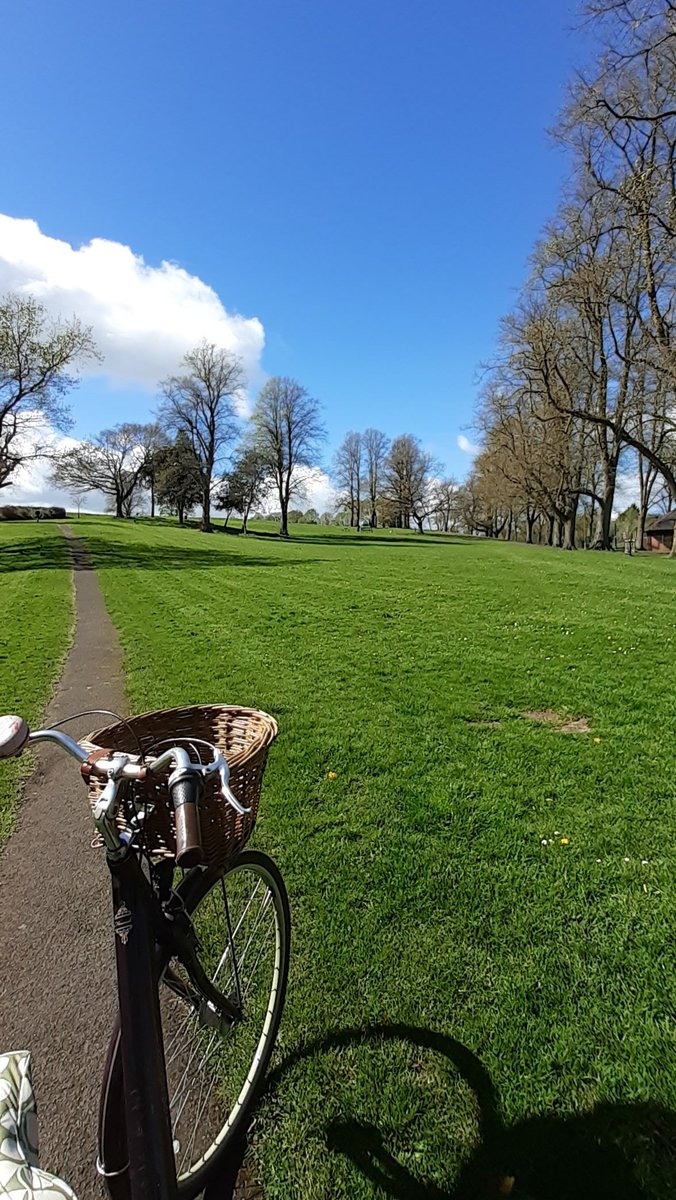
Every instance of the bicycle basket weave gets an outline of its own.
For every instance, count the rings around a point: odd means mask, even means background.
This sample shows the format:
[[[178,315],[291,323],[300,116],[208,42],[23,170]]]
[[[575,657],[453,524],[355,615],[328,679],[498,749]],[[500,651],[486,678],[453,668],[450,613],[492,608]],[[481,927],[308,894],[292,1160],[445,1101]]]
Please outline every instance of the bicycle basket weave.
[[[198,761],[198,750],[209,757],[205,747],[191,747],[181,739],[201,739],[219,747],[230,766],[230,787],[241,804],[252,811],[241,816],[223,799],[217,774],[206,779],[200,807],[200,823],[206,864],[214,869],[222,866],[249,838],[256,821],[263,775],[269,747],[278,732],[277,724],[268,714],[254,709],[222,705],[204,705],[149,712],[129,719],[128,723],[115,723],[91,733],[86,741],[97,747],[125,752],[138,761],[138,744],[131,730],[136,734],[145,754],[159,753],[173,743],[182,744],[194,761]],[[170,767],[166,772],[135,785],[137,798],[150,807],[145,822],[145,837],[147,849],[152,856],[175,856],[175,830],[174,815],[167,784]],[[92,778],[89,787],[90,802],[95,804],[104,782]]]

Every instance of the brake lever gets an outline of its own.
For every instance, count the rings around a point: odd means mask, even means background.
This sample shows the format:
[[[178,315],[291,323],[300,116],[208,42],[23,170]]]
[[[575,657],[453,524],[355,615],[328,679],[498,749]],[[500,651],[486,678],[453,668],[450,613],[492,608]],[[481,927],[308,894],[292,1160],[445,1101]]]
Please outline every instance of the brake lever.
[[[251,813],[251,807],[245,807],[237,800],[229,786],[230,770],[227,761],[221,751],[216,751],[213,763],[204,768],[205,775],[210,774],[217,770],[218,772],[221,784],[221,790],[226,801],[239,815],[247,815]]]

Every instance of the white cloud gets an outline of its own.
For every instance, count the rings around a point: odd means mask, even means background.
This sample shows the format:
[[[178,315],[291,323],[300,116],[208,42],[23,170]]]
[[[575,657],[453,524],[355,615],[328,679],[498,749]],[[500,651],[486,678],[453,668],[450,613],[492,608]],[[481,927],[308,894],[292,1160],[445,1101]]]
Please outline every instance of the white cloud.
[[[632,504],[638,505],[640,500],[640,483],[638,472],[630,474],[619,474],[617,479],[612,518],[616,519],[618,515]]]
[[[476,456],[480,451],[481,447],[477,444],[473,443],[463,434],[459,434],[457,438],[457,444],[460,450],[469,455]]]
[[[0,504],[57,505],[73,509],[76,502],[65,492],[53,486],[49,479],[51,465],[48,456],[32,459],[27,457],[14,473],[12,484],[0,490]],[[60,434],[44,423],[39,414],[34,413],[27,429],[20,438],[20,448],[29,455],[38,445],[50,455],[79,444],[77,439]],[[83,511],[104,512],[105,499],[100,493],[90,492],[82,499]]]
[[[176,370],[185,352],[204,338],[241,356],[251,388],[262,383],[260,359],[264,344],[264,328],[258,319],[227,312],[216,292],[200,279],[168,260],[153,268],[123,243],[96,238],[78,248],[43,233],[35,221],[0,214],[0,294],[10,290],[34,294],[54,317],[77,315],[93,328],[95,340],[104,358],[103,364],[90,367],[88,372],[104,375],[112,385],[133,385],[154,393],[159,379]]]
[[[291,503],[291,507],[296,507],[306,511],[310,508],[315,508],[320,515],[326,511],[334,511],[335,505],[335,494],[328,474],[318,467],[299,468],[298,477],[298,485],[295,490]],[[269,513],[279,511],[279,500],[273,488],[262,506],[264,512]]]
[[[319,514],[326,511],[333,511],[335,507],[335,493],[328,475],[319,467],[303,469],[300,474],[299,498],[302,497],[303,502],[300,506],[305,509],[312,507],[316,509]]]

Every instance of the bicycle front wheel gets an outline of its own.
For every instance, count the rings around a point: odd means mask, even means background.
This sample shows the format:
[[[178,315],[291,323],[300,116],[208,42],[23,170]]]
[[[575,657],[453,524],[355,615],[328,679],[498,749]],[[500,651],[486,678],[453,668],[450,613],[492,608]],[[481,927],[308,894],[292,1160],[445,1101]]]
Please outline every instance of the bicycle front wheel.
[[[186,894],[186,903],[198,940],[198,956],[205,973],[218,990],[242,1010],[242,1019],[231,1025],[221,1020],[189,980],[182,964],[175,957],[163,964],[159,989],[171,1122],[180,1200],[195,1198],[221,1168],[228,1149],[243,1133],[271,1057],[283,1009],[288,971],[290,928],[288,899],[282,878],[273,861],[259,851],[245,850],[233,860],[223,876],[215,880],[206,874]],[[102,1095],[100,1158],[106,1169],[108,1189],[114,1200],[128,1196],[126,1175],[107,1174],[123,1167],[124,1149],[121,1142],[124,1119],[121,1056],[118,1037],[111,1046]]]

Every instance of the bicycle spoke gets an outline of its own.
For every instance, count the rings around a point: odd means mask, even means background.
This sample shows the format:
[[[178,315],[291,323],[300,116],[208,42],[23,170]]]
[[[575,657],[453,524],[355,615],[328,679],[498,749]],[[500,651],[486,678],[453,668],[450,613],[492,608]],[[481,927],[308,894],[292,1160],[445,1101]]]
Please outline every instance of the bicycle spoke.
[[[221,888],[228,932],[229,943],[232,953],[232,962],[237,992],[237,1002],[241,1008],[242,996],[239,974],[234,947],[234,937],[231,925],[229,907],[225,885],[223,877],[221,880]]]
[[[234,1129],[270,1053],[272,1043],[269,1031],[273,1013],[278,1010],[278,986],[282,945],[278,884],[267,868],[252,854],[251,861],[235,867],[214,883],[192,914],[198,957],[208,979],[242,1010],[242,1019],[226,1026],[189,978],[185,966],[174,959],[168,968],[166,986],[162,988],[166,1067],[177,1174],[181,1180],[190,1180]]]

